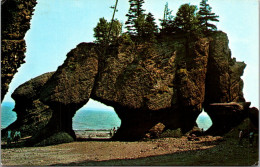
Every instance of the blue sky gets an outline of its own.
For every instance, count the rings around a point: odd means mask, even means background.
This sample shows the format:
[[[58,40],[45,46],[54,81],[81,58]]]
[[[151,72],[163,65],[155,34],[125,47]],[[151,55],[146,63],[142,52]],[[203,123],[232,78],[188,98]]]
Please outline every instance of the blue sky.
[[[110,21],[113,12],[109,7],[115,4],[115,0],[37,0],[38,3],[31,21],[31,28],[27,33],[25,38],[27,44],[26,63],[21,66],[11,83],[9,91],[5,97],[4,102],[12,102],[11,93],[21,84],[35,77],[47,72],[54,71],[62,64],[66,57],[66,54],[78,44],[82,42],[91,42],[94,40],[93,35],[93,29],[98,22],[99,18],[104,17]],[[232,56],[237,58],[240,61],[244,61],[247,65],[243,78],[244,82],[244,94],[247,101],[251,101],[253,106],[259,106],[259,40],[258,42],[259,34],[259,25],[258,0],[209,0],[212,11],[219,15],[220,22],[216,24],[219,30],[226,32],[229,38],[229,46],[232,52]],[[199,6],[200,0],[145,0],[144,8],[146,13],[151,12],[155,17],[159,24],[159,19],[163,17],[164,6],[167,1],[170,8],[174,12],[171,14],[175,15],[180,5],[186,3]],[[115,16],[123,23],[127,20],[125,16],[129,8],[128,0],[119,0],[118,5],[118,11]],[[94,107],[107,108],[98,102],[90,101],[86,107]]]

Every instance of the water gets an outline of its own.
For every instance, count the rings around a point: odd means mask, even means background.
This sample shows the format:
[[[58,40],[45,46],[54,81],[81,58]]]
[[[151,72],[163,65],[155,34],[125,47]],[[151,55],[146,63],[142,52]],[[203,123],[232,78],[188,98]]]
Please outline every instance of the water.
[[[17,117],[15,112],[12,111],[14,107],[14,103],[9,102],[5,102],[1,104],[1,129],[5,128],[11,124],[11,123],[15,121]]]
[[[82,109],[78,111],[77,111],[74,117],[73,118],[73,129],[76,130],[82,130],[91,129],[95,130],[102,129],[111,129],[114,127],[118,127],[121,125],[121,121],[115,112],[116,111],[110,110],[90,109]]]
[[[210,118],[207,113],[203,111],[198,117],[196,121],[196,124],[197,122],[199,128],[203,128],[204,131],[208,129],[212,124],[212,122]]]
[[[76,112],[76,113],[74,117],[73,118],[73,125],[72,125],[74,130],[94,130],[107,129],[111,129],[114,127],[120,127],[121,121],[117,115],[114,111],[114,110],[101,109],[89,108],[90,109],[83,108]],[[5,128],[6,127],[16,120],[16,113],[11,110],[14,108],[14,103],[5,102],[1,104],[1,128]],[[199,127],[205,129],[203,130],[207,130],[212,124],[212,123],[208,115],[204,112],[202,112],[196,121]]]

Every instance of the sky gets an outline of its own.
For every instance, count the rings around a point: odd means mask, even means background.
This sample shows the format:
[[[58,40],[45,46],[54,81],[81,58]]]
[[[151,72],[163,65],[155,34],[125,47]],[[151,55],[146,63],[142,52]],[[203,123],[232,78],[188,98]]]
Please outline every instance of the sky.
[[[92,42],[95,40],[93,36],[93,29],[101,17],[105,17],[106,20],[111,20],[113,12],[109,7],[115,5],[115,0],[37,0],[38,4],[36,6],[34,14],[31,21],[31,28],[26,34],[25,38],[27,46],[26,57],[25,59],[26,63],[21,65],[10,85],[9,91],[2,102],[13,102],[11,95],[16,88],[23,83],[31,79],[44,73],[57,70],[58,66],[62,65],[66,58],[66,54],[82,42]],[[242,78],[244,81],[244,94],[246,101],[251,101],[253,106],[259,107],[259,25],[258,0],[209,0],[208,2],[212,8],[212,12],[219,16],[219,22],[216,24],[219,30],[226,32],[229,38],[229,46],[232,52],[232,57],[236,57],[237,61],[244,61],[247,65]],[[165,5],[167,1],[169,9],[173,10],[172,14],[175,15],[181,4],[188,3],[199,6],[200,0],[146,0],[143,7],[146,11],[145,13],[151,12],[154,16],[159,26],[159,19],[162,19]],[[120,22],[124,23],[127,19],[125,15],[128,13],[129,5],[128,0],[118,0],[118,11],[115,16]],[[83,107],[100,108],[112,109],[98,102],[91,100]]]

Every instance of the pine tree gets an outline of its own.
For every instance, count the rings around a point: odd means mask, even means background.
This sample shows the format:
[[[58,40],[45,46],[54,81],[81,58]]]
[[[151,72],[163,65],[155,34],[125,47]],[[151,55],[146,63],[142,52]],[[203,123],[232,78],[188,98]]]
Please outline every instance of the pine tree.
[[[136,27],[138,31],[137,31],[139,39],[144,40],[154,40],[155,38],[155,34],[158,33],[158,26],[156,25],[154,16],[150,13],[146,14],[148,15],[143,14],[140,16],[134,21],[135,23],[135,27]]]
[[[188,4],[184,4],[179,7],[181,8],[179,8],[175,18],[174,21],[175,26],[181,30],[181,31],[185,32],[189,32],[196,31],[199,25],[199,23],[198,16],[196,14],[197,6]]]
[[[168,1],[165,6],[164,13],[164,15],[163,19],[160,19],[162,28],[162,30],[166,28],[168,27],[166,26],[169,26],[172,22],[174,18],[172,14],[172,9],[171,11],[168,7]]]
[[[135,21],[139,16],[143,15],[143,14],[145,10],[143,9],[142,8],[144,1],[145,0],[129,0],[130,6],[128,14],[125,15],[128,17],[128,20],[125,22],[127,30],[129,31],[127,32],[133,35],[137,35],[138,30],[139,31],[137,27],[135,27]]]
[[[157,33],[158,31],[158,27],[155,22],[155,19],[152,13],[149,12],[147,15],[146,20],[147,32],[150,33]]]
[[[200,9],[198,13],[200,15],[199,19],[200,23],[201,26],[203,31],[206,31],[217,30],[217,27],[213,24],[209,23],[209,21],[219,22],[220,21],[216,18],[220,17],[214,14],[216,13],[212,13],[211,10],[212,9],[207,2],[209,0],[202,0],[200,3]]]
[[[174,16],[172,14],[172,9],[171,11],[168,7],[168,3],[166,3],[164,11],[164,15],[163,19],[159,19],[161,23],[162,28],[161,28],[160,32],[163,34],[170,34],[175,32],[176,31],[176,27],[173,21],[174,21]]]
[[[104,18],[100,18],[98,23],[96,27],[94,29],[94,36],[96,39],[96,43],[104,44],[106,39],[107,39],[109,31],[109,24],[105,18],[103,17]]]
[[[136,36],[141,37],[143,37],[145,33],[146,19],[145,21],[146,16],[147,15],[143,14],[141,15],[136,19],[134,21],[134,26],[136,29]]]
[[[111,20],[112,23],[112,28],[111,29],[109,42],[115,41],[122,33],[122,24],[119,20],[115,19],[114,19],[113,23]],[[111,23],[109,23],[110,24],[111,26]]]
[[[120,36],[122,31],[122,24],[116,19],[112,22],[107,22],[107,20],[103,17],[104,18],[100,18],[98,23],[96,27],[94,29],[94,36],[96,39],[96,41],[94,42],[101,44],[108,44],[110,43]],[[109,32],[110,31],[111,31],[110,34],[109,36]],[[111,30],[110,29],[110,25],[111,26]]]
[[[153,17],[152,13],[149,12],[146,17],[145,22],[146,20],[145,29],[145,38],[153,40],[155,38],[155,34],[158,33],[158,26],[156,25],[154,15]]]

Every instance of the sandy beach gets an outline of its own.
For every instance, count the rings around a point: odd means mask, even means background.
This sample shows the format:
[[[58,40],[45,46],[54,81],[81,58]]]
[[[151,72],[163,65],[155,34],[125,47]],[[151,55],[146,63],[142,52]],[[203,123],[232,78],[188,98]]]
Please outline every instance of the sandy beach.
[[[207,136],[200,137],[198,141],[188,141],[187,137],[184,136],[180,138],[168,138],[154,139],[145,141],[127,142],[100,140],[88,140],[43,147],[11,148],[1,150],[2,165],[27,165],[45,165],[67,165],[71,166],[92,165],[168,165],[244,165],[253,165],[258,163],[258,146],[256,143],[252,146],[249,145],[248,140],[243,140],[243,146],[238,145],[238,141],[234,138],[215,136],[217,137]]]

